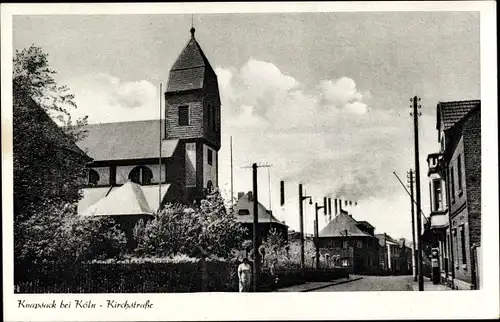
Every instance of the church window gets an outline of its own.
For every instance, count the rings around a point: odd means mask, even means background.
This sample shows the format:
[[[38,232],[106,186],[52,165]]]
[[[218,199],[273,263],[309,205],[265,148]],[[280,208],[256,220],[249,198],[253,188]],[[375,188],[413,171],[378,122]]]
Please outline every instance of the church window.
[[[357,248],[362,248],[363,246],[363,245],[362,241],[357,241],[356,246],[357,244]]]
[[[207,159],[208,165],[212,165],[213,163],[213,154],[211,149],[207,148]]]
[[[189,125],[189,106],[179,106],[178,111],[178,122],[179,126],[185,126]]]
[[[98,172],[92,169],[88,169],[88,181],[89,185],[97,185],[100,179]]]
[[[210,194],[213,190],[213,184],[211,180],[210,179],[207,183],[207,190]]]
[[[151,184],[153,176],[152,172],[148,167],[144,166],[137,166],[130,171],[129,176],[129,180],[135,183],[143,185],[147,184]]]

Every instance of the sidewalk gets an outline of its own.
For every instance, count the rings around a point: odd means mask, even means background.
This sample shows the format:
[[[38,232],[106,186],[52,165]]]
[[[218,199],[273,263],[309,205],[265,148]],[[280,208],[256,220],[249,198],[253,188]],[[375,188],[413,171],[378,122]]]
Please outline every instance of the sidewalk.
[[[436,285],[432,283],[431,279],[424,277],[424,291],[451,291],[453,290],[445,285],[439,284]],[[418,291],[418,282],[416,282],[412,280],[412,284],[408,286],[412,287],[411,288],[411,291]]]
[[[330,281],[324,282],[309,282],[302,284],[292,286],[283,288],[276,290],[276,292],[307,292],[316,290],[340,284],[348,283],[354,281],[362,279],[362,277],[356,276],[352,276],[348,278],[342,278]]]

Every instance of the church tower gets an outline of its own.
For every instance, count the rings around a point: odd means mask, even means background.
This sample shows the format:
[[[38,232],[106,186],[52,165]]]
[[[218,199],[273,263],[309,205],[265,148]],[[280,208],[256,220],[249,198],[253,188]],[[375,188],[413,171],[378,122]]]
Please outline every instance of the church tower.
[[[202,199],[204,192],[218,186],[218,154],[221,144],[221,117],[220,109],[221,105],[217,77],[207,58],[195,38],[195,29],[191,28],[191,38],[175,62],[169,73],[169,78],[165,96],[165,139],[179,139],[179,148],[183,149],[184,158],[184,172],[186,193],[185,198],[188,203]]]

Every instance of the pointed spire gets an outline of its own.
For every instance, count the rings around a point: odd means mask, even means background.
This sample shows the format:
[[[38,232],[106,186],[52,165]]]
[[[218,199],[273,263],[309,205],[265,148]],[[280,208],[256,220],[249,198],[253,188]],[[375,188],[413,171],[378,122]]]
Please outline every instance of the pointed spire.
[[[191,23],[192,22],[190,31],[192,39],[193,38],[194,38],[195,31],[194,24],[194,16],[192,13],[191,21],[192,19]]]

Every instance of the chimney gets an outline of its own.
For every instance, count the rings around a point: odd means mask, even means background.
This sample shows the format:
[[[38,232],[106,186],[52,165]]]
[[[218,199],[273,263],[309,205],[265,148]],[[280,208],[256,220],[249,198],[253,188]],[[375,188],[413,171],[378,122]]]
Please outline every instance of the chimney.
[[[328,198],[328,214],[331,219],[332,212],[331,205],[331,198]]]
[[[243,196],[244,198],[245,193],[244,195],[244,192],[238,192],[237,198],[238,198],[239,201]]]
[[[284,181],[280,181],[280,206],[283,206],[285,202],[285,196],[284,185]]]
[[[254,192],[250,191],[248,193],[248,201],[253,201],[253,193]]]
[[[335,216],[338,214],[338,199],[334,199],[335,213],[334,212]]]

